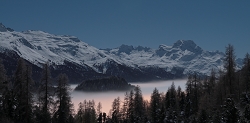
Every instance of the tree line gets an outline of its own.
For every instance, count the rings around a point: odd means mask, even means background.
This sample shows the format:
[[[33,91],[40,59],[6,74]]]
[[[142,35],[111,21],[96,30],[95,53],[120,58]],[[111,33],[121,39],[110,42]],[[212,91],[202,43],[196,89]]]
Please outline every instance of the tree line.
[[[211,68],[211,72],[209,76],[205,77],[201,77],[196,73],[190,73],[186,84],[186,88],[182,90],[178,85],[177,89],[173,81],[172,85],[164,92],[159,92],[156,87],[152,92],[150,101],[144,99],[140,87],[136,86],[132,91],[126,92],[123,99],[119,97],[115,98],[112,104],[112,109],[107,113],[101,111],[102,106],[100,102],[96,105],[94,100],[89,101],[85,100],[79,104],[76,113],[73,109],[69,92],[70,89],[67,83],[67,76],[62,74],[57,77],[57,86],[52,85],[48,64],[45,64],[43,68],[42,78],[37,91],[32,90],[32,86],[34,83],[31,77],[31,69],[21,58],[18,62],[17,69],[13,77],[7,77],[5,74],[4,66],[0,64],[0,122],[29,123],[29,122],[48,123],[133,123],[212,123],[248,123],[250,120],[250,59],[248,52],[244,59],[244,65],[238,70],[236,70],[235,54],[233,46],[229,44],[225,51],[224,66],[217,71],[213,68]]]
[[[68,79],[67,75],[63,74],[58,75],[56,81],[56,85],[52,84],[52,80],[49,68],[48,63],[44,64],[43,68],[43,72],[41,74],[41,82],[34,82],[32,78],[32,68],[26,63],[24,59],[20,58],[15,72],[12,76],[6,76],[6,72],[3,64],[0,64],[0,122],[7,123],[52,123],[50,122],[57,123],[70,123],[74,121],[73,109],[73,105],[71,101],[69,84],[68,83]]]

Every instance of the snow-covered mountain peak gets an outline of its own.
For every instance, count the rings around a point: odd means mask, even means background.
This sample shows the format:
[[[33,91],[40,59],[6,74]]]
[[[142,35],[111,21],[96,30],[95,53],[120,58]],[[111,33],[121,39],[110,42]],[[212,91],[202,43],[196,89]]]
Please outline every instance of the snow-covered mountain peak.
[[[172,49],[172,46],[169,46],[162,44],[160,45],[159,45],[158,49],[167,50]]]
[[[119,47],[118,48],[117,54],[126,53],[127,54],[131,54],[131,52],[136,51],[141,52],[139,51],[143,51],[147,52],[151,50],[151,48],[140,46],[135,47],[131,45],[123,45],[125,44],[122,45]]]
[[[48,32],[39,31],[27,30],[29,31],[19,32],[0,32],[0,41],[1,45],[0,48],[0,52],[4,52],[6,48],[7,49],[14,51],[20,56],[34,64],[38,65],[47,61],[51,61],[54,64],[60,65],[64,64],[64,61],[74,62],[83,66],[88,65],[89,65],[91,68],[94,63],[104,61],[108,58],[107,55],[98,49],[87,44],[81,41],[76,37],[72,36],[60,35],[55,35],[47,33]]]
[[[91,71],[96,75],[104,74],[111,75],[119,75],[131,80],[135,80],[139,77],[144,78],[150,76],[149,78],[165,78],[167,74],[172,74],[175,76],[180,76],[190,71],[195,71],[204,74],[210,73],[210,69],[216,67],[222,67],[224,54],[222,52],[204,51],[191,40],[179,40],[171,46],[163,45],[165,44],[160,45],[158,49],[152,49],[147,47],[139,46],[135,47],[130,45],[122,45],[119,47],[111,49],[105,49],[101,50],[87,44],[77,38],[77,37],[65,35],[56,35],[41,31],[36,31],[30,30],[22,32],[10,31],[2,24],[0,24],[0,28],[6,31],[0,32],[0,53],[5,53],[5,51],[14,51],[19,56],[25,59],[36,66],[41,67],[41,64],[48,61],[53,65],[60,67],[70,63],[72,65],[67,70],[75,68],[73,71],[81,70],[87,71]],[[87,78],[90,76],[84,76]]]
[[[150,50],[151,48],[140,46],[133,48],[138,51],[145,51],[146,52]]]
[[[189,40],[179,40],[171,47],[174,48],[178,48],[182,50],[183,51],[187,50],[192,52],[196,54],[197,52],[198,54],[202,53],[203,50],[198,46],[193,42],[195,41]]]
[[[134,47],[132,46],[122,44],[119,48],[118,50],[118,54],[122,53],[123,52],[127,54],[130,54],[131,51],[134,50]]]

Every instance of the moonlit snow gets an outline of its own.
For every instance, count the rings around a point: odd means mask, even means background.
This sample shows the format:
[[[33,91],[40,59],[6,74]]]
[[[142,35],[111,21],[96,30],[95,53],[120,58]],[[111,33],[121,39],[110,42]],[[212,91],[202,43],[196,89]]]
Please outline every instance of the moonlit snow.
[[[118,64],[127,66],[134,69],[138,69],[146,67],[156,67],[163,68],[167,71],[172,72],[172,68],[183,68],[185,73],[192,71],[196,71],[200,73],[206,74],[210,73],[211,68],[221,68],[223,64],[224,53],[217,51],[206,51],[197,46],[193,41],[189,40],[180,40],[173,44],[173,46],[160,45],[158,49],[154,49],[140,46],[137,47],[125,45],[122,45],[119,47],[111,49],[98,49],[85,43],[77,38],[77,37],[65,35],[55,35],[47,33],[42,31],[36,31],[30,30],[21,32],[13,31],[4,31],[0,32],[0,53],[9,50],[14,51],[21,57],[36,65],[41,67],[41,63],[44,63],[48,61],[52,64],[59,65],[63,65],[65,60],[79,65],[85,67],[90,67],[98,73],[102,73],[105,74],[107,68],[103,67],[101,71],[97,66],[111,60]]]

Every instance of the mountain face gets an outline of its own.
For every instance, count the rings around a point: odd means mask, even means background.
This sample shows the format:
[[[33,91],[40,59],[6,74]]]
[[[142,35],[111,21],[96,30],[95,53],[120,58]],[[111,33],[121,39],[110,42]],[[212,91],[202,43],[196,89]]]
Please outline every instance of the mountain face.
[[[120,47],[112,49],[98,49],[79,40],[77,37],[65,35],[55,35],[40,31],[34,31],[30,30],[22,32],[17,32],[12,29],[6,27],[0,23],[0,58],[2,59],[9,74],[13,73],[15,70],[16,62],[19,57],[24,58],[29,64],[33,65],[33,74],[38,77],[43,63],[47,62],[50,64],[52,76],[55,76],[60,73],[65,73],[68,75],[71,82],[78,83],[87,79],[93,79],[111,76],[119,76],[124,78],[128,81],[146,81],[164,79],[171,79],[183,77],[190,72],[198,72],[205,75],[210,73],[211,68],[219,69],[223,67],[223,61],[224,53],[217,51],[205,51],[198,46],[191,40],[180,40],[173,44],[173,46],[160,45],[158,49],[153,49],[146,47],[139,46],[137,47],[125,45],[121,45]],[[241,60],[237,59],[238,66],[241,66]]]
[[[11,31],[9,32],[15,31],[13,29],[5,27],[1,22],[0,25],[0,32],[1,32]]]

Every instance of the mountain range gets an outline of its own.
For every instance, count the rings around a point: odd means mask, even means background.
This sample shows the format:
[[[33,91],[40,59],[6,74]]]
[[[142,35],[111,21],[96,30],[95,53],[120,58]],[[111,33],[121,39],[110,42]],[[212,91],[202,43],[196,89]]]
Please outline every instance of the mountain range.
[[[0,22],[0,57],[2,60],[9,75],[14,73],[17,59],[21,57],[27,61],[31,66],[32,64],[34,78],[38,79],[41,73],[42,65],[46,62],[50,63],[51,72],[53,77],[60,73],[66,73],[69,77],[70,83],[78,83],[84,80],[99,78],[110,76],[117,76],[125,78],[128,82],[139,81],[145,81],[169,79],[176,79],[184,77],[189,73],[196,72],[203,75],[209,75],[212,68],[217,69],[223,69],[223,65],[224,53],[219,51],[206,51],[196,45],[194,41],[190,40],[178,40],[171,46],[161,45],[156,49],[139,46],[136,47],[127,45],[122,45],[116,48],[108,49],[99,49],[89,45],[74,36],[64,35],[57,35],[51,34],[41,31],[27,30],[29,31],[18,32],[6,27]],[[242,65],[242,59],[237,59],[236,62],[239,69]]]

